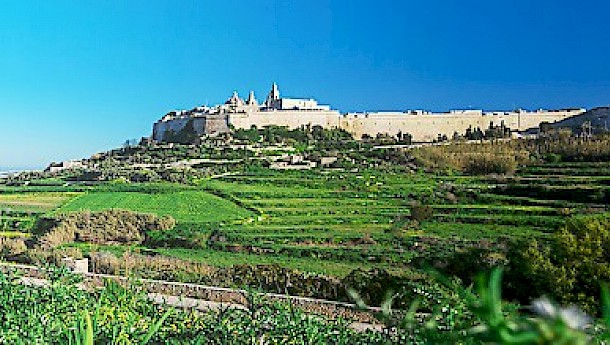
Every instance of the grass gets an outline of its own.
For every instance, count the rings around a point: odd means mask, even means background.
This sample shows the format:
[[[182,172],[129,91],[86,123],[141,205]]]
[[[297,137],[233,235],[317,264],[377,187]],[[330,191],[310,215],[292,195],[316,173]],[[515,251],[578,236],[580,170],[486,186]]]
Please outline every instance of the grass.
[[[0,209],[22,212],[43,213],[54,209],[62,205],[78,195],[77,193],[57,193],[50,192],[46,193],[32,193],[10,194],[0,194]]]
[[[150,249],[164,255],[204,262],[218,267],[239,264],[274,264],[312,272],[343,276],[355,268],[383,267],[395,271],[406,270],[412,256],[450,255],[456,242],[471,243],[482,240],[494,241],[507,237],[546,237],[564,222],[566,214],[584,212],[594,206],[586,194],[566,194],[575,182],[588,181],[591,191],[606,189],[610,176],[607,172],[607,164],[570,163],[523,168],[513,177],[485,177],[433,174],[408,174],[368,170],[357,171],[293,172],[257,171],[198,181],[198,186],[182,186],[167,184],[131,184],[124,186],[96,186],[82,193],[26,193],[0,194],[0,201],[26,204],[30,207],[47,202],[45,210],[57,206],[54,212],[95,211],[116,208],[160,215],[172,215],[178,222],[177,228],[169,235],[159,234],[157,242],[149,242]],[[413,229],[407,219],[414,199],[433,207],[433,217]],[[425,251],[416,251],[410,246],[413,241],[426,241],[426,237],[434,239]],[[575,174],[548,176],[545,168],[554,169],[570,168]],[[445,200],[446,186],[457,186],[455,200]],[[224,240],[208,242],[208,236],[215,230],[219,230]],[[106,248],[118,254],[126,248],[119,246]],[[362,245],[363,238],[373,242]],[[511,188],[501,189],[497,185],[506,185]]]
[[[252,212],[240,207],[232,202],[203,191],[179,191],[181,192],[152,194],[135,192],[93,192],[82,195],[55,212],[62,213],[86,210],[97,211],[112,209],[123,209],[145,213],[150,213],[162,216],[168,215],[174,217],[178,222],[201,223],[212,223],[229,222],[254,216]]]
[[[266,256],[244,253],[235,253],[204,249],[200,250],[191,250],[175,248],[173,249],[161,249],[157,250],[160,254],[182,259],[198,261],[214,266],[225,267],[242,264],[258,265],[263,264],[277,264],[283,267],[316,273],[332,275],[338,277],[344,277],[356,268],[365,268],[380,267],[377,265],[338,261],[322,260],[315,258],[297,258],[286,256]]]
[[[16,231],[0,231],[0,237],[11,238],[29,238],[31,235],[32,234],[24,232]]]

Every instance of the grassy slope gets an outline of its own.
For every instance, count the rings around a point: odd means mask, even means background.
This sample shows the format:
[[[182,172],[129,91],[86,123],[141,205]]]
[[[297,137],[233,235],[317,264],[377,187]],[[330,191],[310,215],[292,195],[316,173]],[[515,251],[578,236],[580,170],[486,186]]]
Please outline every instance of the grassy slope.
[[[94,192],[85,194],[55,211],[60,213],[86,210],[97,211],[115,208],[160,215],[169,215],[173,217],[179,222],[202,223],[213,223],[236,220],[253,216],[252,212],[240,207],[229,201],[203,191],[182,191],[171,193],[152,194],[133,192]]]
[[[9,209],[13,211],[38,213],[52,210],[60,206],[76,196],[76,193],[65,193],[46,192],[42,193],[7,194],[0,194],[0,209]]]
[[[407,246],[398,247],[392,231],[397,215],[409,215],[409,201],[418,196],[437,194],[442,183],[461,185],[466,188],[479,189],[476,200],[461,198],[457,203],[443,202],[442,198],[429,201],[434,210],[434,218],[421,224],[419,228],[403,232],[404,236],[420,236],[468,240],[493,239],[502,236],[546,236],[562,223],[564,218],[558,211],[570,206],[576,212],[592,205],[578,201],[555,200],[551,194],[529,197],[497,193],[490,186],[497,182],[485,177],[390,174],[372,170],[361,172],[262,172],[229,176],[219,179],[202,181],[199,188],[161,184],[152,193],[146,185],[130,185],[128,190],[110,190],[107,186],[98,187],[67,202],[77,194],[47,193],[0,194],[0,202],[24,203],[30,207],[45,203],[50,207],[64,204],[56,212],[117,208],[174,216],[178,221],[177,233],[185,238],[203,237],[201,249],[168,248],[156,249],[160,254],[200,261],[219,266],[246,263],[256,264],[277,263],[287,267],[342,276],[357,267],[384,267],[400,270],[407,269],[406,262],[416,253]],[[572,182],[574,176],[582,177],[600,176],[589,181],[595,188],[606,188],[607,167],[585,163],[529,167],[521,171],[513,182],[534,187],[542,183],[556,189]],[[246,248],[250,246],[265,248],[266,252],[232,252],[228,249],[205,248],[205,235],[218,228],[226,235],[228,244]],[[376,243],[362,246],[351,243],[369,235]],[[421,253],[443,252],[449,249],[442,245],[427,248]],[[566,167],[577,171],[562,176],[556,173]],[[232,202],[261,212],[260,219],[252,212]],[[554,176],[547,176],[545,169],[553,167]],[[207,192],[226,196],[227,200]]]

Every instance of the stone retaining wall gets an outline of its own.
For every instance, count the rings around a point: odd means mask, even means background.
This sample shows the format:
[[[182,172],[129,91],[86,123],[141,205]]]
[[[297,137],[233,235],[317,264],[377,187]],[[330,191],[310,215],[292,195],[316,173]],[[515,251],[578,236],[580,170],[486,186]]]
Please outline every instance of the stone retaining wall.
[[[134,282],[139,284],[147,293],[157,293],[172,296],[193,298],[207,301],[248,306],[247,296],[249,292],[245,290],[199,285],[195,284],[163,281],[147,279],[134,279],[118,276],[100,274],[86,273],[82,274],[85,284],[89,287],[102,287],[105,280],[110,279],[118,282],[123,285],[128,285]],[[371,308],[367,311],[360,310],[352,304],[333,301],[286,295],[266,293],[256,294],[266,301],[288,303],[309,313],[322,315],[331,318],[339,317],[364,323],[378,323],[373,316],[372,312],[379,311],[379,308]],[[46,273],[44,269],[33,266],[7,264],[1,263],[0,270],[6,272],[12,269],[21,272],[28,277],[39,278],[44,278]]]

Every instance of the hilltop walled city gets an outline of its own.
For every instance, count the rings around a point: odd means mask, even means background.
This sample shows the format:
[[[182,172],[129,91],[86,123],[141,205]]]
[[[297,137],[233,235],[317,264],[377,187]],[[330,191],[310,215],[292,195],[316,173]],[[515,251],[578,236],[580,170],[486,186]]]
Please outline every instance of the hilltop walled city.
[[[522,131],[539,126],[543,122],[556,122],[585,113],[585,109],[577,108],[554,110],[527,111],[523,110],[486,112],[479,110],[452,110],[448,112],[437,113],[420,110],[411,110],[403,112],[385,112],[341,113],[327,105],[320,105],[315,99],[284,98],[280,96],[278,86],[274,83],[271,90],[263,103],[259,104],[252,90],[247,100],[243,100],[236,92],[222,105],[197,107],[191,110],[182,110],[169,112],[162,119],[155,123],[153,131],[153,140],[160,142],[165,141],[168,133],[177,133],[191,121],[198,135],[208,135],[229,132],[230,128],[241,129],[248,129],[254,126],[259,128],[272,125],[285,126],[292,129],[307,125],[343,129],[359,139],[365,136],[373,137],[379,134],[387,134],[392,136],[409,133],[413,141],[430,142],[441,136],[452,137],[454,133],[463,133],[470,128],[485,128],[502,125],[513,130]]]

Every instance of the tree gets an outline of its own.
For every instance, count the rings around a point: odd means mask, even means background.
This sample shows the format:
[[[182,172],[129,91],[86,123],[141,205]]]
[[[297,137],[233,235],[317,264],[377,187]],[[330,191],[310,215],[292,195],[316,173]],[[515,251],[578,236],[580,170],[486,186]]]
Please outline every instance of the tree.
[[[610,281],[610,214],[574,217],[567,221],[565,226],[555,233],[548,244],[535,241],[519,242],[511,246],[507,256],[509,260],[507,275],[507,295],[526,304],[531,299],[545,294],[564,304],[578,304],[590,312],[598,311],[598,299],[601,289],[601,284]]]

